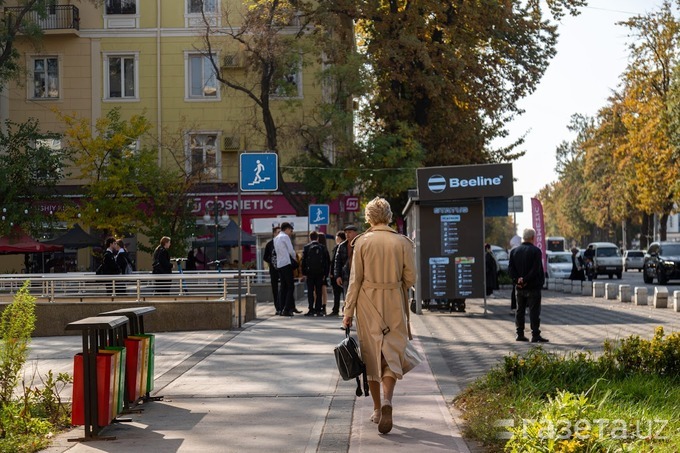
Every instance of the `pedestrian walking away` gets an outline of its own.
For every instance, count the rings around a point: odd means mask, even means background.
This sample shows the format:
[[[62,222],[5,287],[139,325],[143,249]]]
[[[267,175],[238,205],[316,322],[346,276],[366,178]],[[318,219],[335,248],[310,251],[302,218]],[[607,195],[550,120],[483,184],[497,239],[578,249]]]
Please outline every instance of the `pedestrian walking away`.
[[[322,281],[321,293],[322,299],[322,311],[324,316],[328,315],[327,314],[328,288],[328,284],[330,269],[330,265],[331,261],[325,233],[319,231],[318,236],[318,242],[324,247],[326,264]]]
[[[308,311],[304,316],[324,316],[323,307],[322,288],[328,266],[327,258],[328,253],[324,246],[319,243],[318,238],[318,233],[312,230],[309,234],[310,242],[304,246],[302,257],[302,271],[306,281],[307,286],[308,304]]]
[[[416,282],[416,271],[413,242],[388,226],[392,218],[391,206],[385,199],[375,198],[368,203],[365,209],[365,218],[371,226],[365,233],[356,237],[351,244],[354,250],[342,327],[351,328],[355,314],[357,319],[357,331],[362,359],[365,364],[374,411],[370,421],[378,424],[378,431],[383,434],[390,432],[393,425],[393,399],[396,382],[422,361],[410,342],[408,290]]]
[[[545,343],[549,341],[540,335],[541,291],[544,284],[544,271],[542,263],[542,251],[534,245],[536,232],[533,228],[528,228],[523,231],[523,243],[511,251],[509,262],[509,273],[515,286],[517,309],[515,316],[516,334],[516,341],[528,341],[524,334],[525,326],[525,309],[529,309],[530,324],[532,335],[531,342]]]
[[[585,281],[585,264],[582,257],[578,255],[579,249],[575,247],[571,248],[572,256],[572,268],[569,277],[570,280]]]
[[[498,282],[498,268],[496,260],[491,250],[491,246],[487,243],[485,246],[485,267],[486,289],[486,296],[492,296],[494,289],[499,289]]]

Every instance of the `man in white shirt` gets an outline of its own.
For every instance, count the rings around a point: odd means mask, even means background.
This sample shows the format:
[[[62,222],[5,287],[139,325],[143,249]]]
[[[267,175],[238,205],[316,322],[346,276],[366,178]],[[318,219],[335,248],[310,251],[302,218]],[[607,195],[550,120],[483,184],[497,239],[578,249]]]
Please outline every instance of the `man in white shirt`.
[[[293,226],[287,222],[283,222],[280,227],[281,231],[274,239],[274,247],[277,257],[276,264],[280,280],[280,287],[276,310],[281,316],[293,316],[296,311],[294,296],[294,278],[293,271],[297,266],[295,251],[292,244],[291,237],[293,234]]]

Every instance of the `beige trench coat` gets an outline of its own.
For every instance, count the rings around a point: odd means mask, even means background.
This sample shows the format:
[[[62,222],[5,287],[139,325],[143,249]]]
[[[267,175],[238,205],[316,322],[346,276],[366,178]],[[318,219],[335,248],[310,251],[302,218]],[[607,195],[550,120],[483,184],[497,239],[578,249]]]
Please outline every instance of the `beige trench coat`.
[[[407,348],[414,350],[409,345],[408,316],[408,289],[416,282],[416,273],[413,243],[407,238],[385,225],[378,225],[358,236],[353,241],[354,249],[348,290],[345,303],[344,314],[355,318],[362,359],[366,365],[368,380],[378,381],[382,380],[381,354],[385,357],[386,363],[398,379],[420,362],[407,353]],[[380,317],[391,331],[384,336],[382,332]]]

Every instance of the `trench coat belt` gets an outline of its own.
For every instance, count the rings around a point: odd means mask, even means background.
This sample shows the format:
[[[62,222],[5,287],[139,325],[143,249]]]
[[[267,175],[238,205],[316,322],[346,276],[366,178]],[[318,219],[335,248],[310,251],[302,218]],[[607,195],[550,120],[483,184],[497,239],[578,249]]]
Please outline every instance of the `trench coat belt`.
[[[365,288],[378,289],[400,289],[402,286],[402,282],[394,282],[380,283],[372,282],[364,280],[360,285]]]

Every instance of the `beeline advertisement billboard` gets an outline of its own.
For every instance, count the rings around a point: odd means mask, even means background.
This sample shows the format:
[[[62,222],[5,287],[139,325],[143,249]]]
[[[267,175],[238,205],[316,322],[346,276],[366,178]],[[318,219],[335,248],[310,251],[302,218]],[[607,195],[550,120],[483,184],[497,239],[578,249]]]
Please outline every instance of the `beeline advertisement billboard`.
[[[513,183],[512,164],[488,164],[417,168],[418,194],[421,201],[440,200],[448,200],[491,197],[509,197],[514,194]]]

